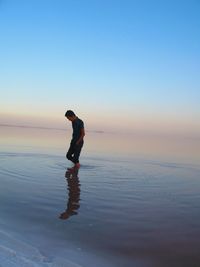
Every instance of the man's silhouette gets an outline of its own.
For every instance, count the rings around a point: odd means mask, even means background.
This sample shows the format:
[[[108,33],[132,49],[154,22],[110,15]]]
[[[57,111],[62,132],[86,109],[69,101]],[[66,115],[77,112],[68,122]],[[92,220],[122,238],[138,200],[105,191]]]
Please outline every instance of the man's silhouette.
[[[72,170],[73,171],[75,169],[80,168],[79,158],[81,150],[83,146],[84,142],[84,140],[83,140],[85,135],[84,124],[82,120],[78,118],[72,110],[68,110],[65,114],[65,116],[68,120],[72,122],[72,126],[73,130],[72,139],[70,145],[70,146],[66,155],[67,159],[73,162],[74,164],[74,166],[72,168],[68,168],[68,170]]]

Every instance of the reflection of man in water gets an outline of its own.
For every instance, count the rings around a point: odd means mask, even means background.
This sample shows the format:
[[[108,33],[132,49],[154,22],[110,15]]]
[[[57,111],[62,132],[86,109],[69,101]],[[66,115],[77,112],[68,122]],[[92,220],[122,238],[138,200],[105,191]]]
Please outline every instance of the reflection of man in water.
[[[65,175],[68,185],[68,191],[69,191],[68,195],[67,210],[66,208],[65,212],[61,213],[59,218],[62,219],[68,219],[70,216],[75,215],[77,214],[77,210],[78,210],[80,206],[79,202],[80,198],[80,186],[78,174],[78,170],[77,170],[73,172],[66,172]]]
[[[69,149],[66,155],[67,159],[73,162],[74,164],[75,165],[71,168],[68,169],[74,171],[72,170],[79,168],[80,166],[79,159],[80,153],[84,143],[83,139],[85,135],[84,124],[82,120],[77,117],[73,111],[69,110],[65,113],[65,117],[72,122],[72,126],[73,130],[72,138]]]

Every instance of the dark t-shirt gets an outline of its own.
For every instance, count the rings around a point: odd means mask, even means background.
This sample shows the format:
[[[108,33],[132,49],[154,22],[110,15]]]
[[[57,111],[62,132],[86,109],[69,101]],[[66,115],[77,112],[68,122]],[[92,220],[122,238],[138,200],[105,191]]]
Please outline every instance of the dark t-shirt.
[[[82,120],[78,118],[76,118],[72,123],[73,132],[72,137],[72,138],[71,142],[73,143],[77,142],[80,137],[81,133],[81,129],[85,128],[84,127],[84,124]]]

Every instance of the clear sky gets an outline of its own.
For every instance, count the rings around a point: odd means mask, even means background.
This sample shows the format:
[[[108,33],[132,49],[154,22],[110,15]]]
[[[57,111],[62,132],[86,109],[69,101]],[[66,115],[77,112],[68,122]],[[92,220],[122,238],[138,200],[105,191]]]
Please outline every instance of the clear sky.
[[[90,129],[109,130],[169,132],[173,131],[200,134],[200,14],[200,0],[194,0],[62,0],[0,0],[0,118],[0,123],[18,123],[38,125],[47,125],[53,127],[63,126],[63,115],[67,109],[73,109],[79,116],[85,120]]]

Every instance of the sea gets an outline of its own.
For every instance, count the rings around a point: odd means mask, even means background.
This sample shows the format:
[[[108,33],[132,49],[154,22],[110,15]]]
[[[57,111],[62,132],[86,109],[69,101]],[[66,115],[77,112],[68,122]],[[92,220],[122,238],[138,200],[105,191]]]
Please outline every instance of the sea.
[[[0,125],[0,267],[170,267],[200,267],[200,139],[189,137],[150,136],[146,135],[97,132],[91,131],[86,132],[85,141],[80,159],[81,167],[77,172],[69,173],[66,168],[72,165],[65,157],[71,137],[71,129],[54,129],[9,125]]]

